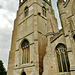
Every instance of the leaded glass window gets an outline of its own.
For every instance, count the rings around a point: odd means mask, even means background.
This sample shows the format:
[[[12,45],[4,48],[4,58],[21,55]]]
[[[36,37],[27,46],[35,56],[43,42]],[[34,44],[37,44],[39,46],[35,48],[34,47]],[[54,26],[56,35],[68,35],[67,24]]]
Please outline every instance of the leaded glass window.
[[[58,63],[59,72],[70,72],[70,63],[69,62],[67,49],[65,45],[61,44],[59,44],[56,48],[57,61]]]
[[[22,64],[27,63],[31,62],[30,61],[30,46],[28,40],[25,39],[23,42],[21,48],[22,46]]]

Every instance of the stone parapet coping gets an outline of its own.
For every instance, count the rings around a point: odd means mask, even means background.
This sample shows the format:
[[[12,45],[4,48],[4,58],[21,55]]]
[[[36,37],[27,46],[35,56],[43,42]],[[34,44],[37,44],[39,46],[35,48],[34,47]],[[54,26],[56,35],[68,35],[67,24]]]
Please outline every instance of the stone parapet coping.
[[[75,71],[75,65],[72,65],[70,69],[71,71]]]
[[[71,72],[60,72],[59,75],[71,75]]]
[[[25,68],[33,67],[36,66],[32,63],[29,63],[25,64],[20,65],[22,66],[16,67],[15,66],[15,70]]]

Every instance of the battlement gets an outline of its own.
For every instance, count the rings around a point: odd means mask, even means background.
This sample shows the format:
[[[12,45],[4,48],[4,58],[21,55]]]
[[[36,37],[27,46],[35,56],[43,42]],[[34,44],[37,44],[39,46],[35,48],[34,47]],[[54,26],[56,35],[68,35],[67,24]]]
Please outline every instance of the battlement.
[[[19,7],[20,7],[28,0],[19,0]],[[44,1],[48,4],[51,5],[51,0],[42,0]]]

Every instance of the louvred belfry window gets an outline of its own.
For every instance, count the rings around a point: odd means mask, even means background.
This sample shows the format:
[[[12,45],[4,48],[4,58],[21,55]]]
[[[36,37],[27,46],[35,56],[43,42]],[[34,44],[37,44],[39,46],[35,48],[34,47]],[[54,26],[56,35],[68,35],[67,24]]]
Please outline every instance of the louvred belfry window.
[[[28,16],[28,7],[26,6],[24,10],[24,15],[25,17]]]
[[[46,9],[43,5],[42,9],[42,13],[46,18]]]
[[[60,44],[59,44],[56,49],[56,53],[57,59],[58,64],[59,72],[70,72],[70,63],[69,62],[67,49],[65,46],[66,45]]]
[[[31,62],[30,61],[30,46],[28,40],[25,39],[22,44],[21,46],[22,48],[22,64],[27,63]]]

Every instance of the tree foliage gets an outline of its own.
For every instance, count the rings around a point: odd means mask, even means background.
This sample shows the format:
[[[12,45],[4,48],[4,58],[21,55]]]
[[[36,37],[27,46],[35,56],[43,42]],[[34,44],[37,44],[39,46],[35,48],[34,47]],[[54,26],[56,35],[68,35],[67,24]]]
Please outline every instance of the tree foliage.
[[[2,61],[0,59],[0,75],[7,75],[7,73]]]

